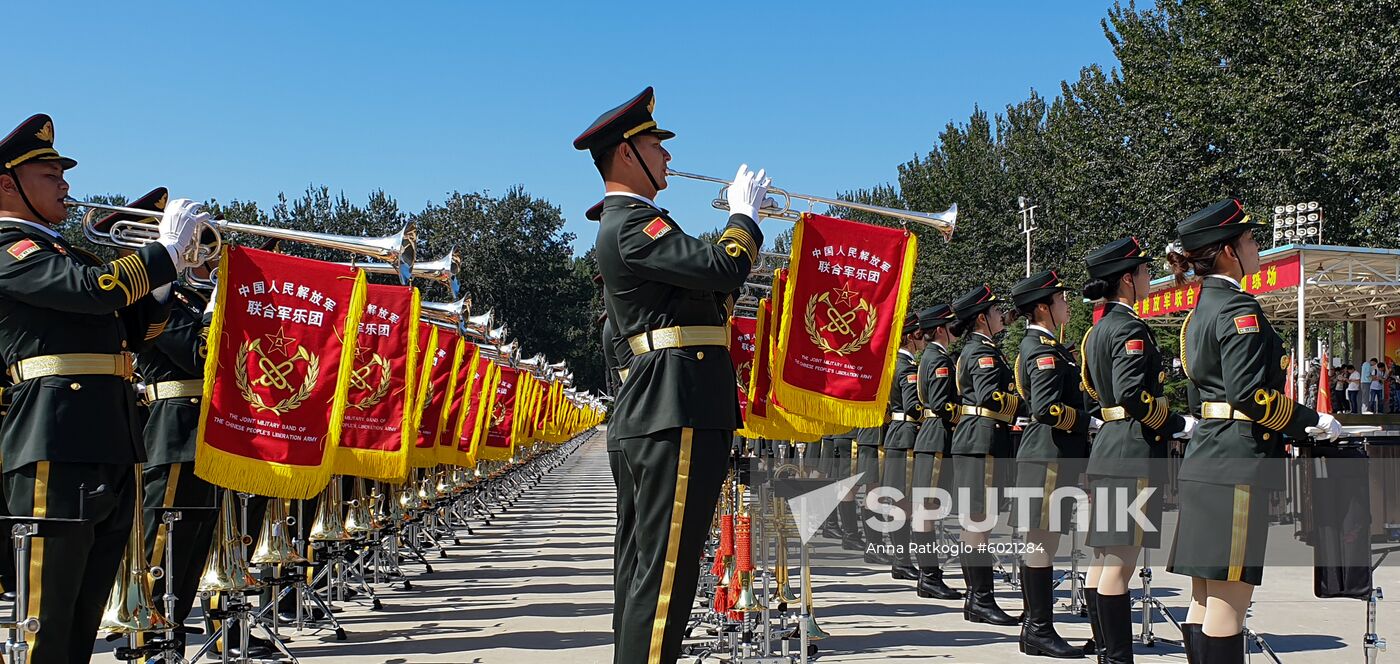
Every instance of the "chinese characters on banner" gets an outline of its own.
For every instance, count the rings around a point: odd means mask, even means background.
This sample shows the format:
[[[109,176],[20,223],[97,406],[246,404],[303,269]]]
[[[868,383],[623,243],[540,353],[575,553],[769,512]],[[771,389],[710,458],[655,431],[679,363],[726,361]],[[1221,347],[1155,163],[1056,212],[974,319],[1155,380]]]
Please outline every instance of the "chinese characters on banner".
[[[307,499],[323,489],[332,473],[332,452],[339,443],[346,412],[360,320],[365,308],[366,288],[364,274],[354,268],[246,248],[229,247],[224,250],[216,310],[210,330],[196,460],[196,474],[208,482],[235,490],[273,497]]]
[[[487,434],[485,440],[478,453],[478,459],[491,460],[508,460],[512,452],[513,439],[520,371],[512,367],[502,365],[499,369],[499,380],[496,387],[487,422]]]
[[[773,361],[773,398],[794,414],[847,427],[881,425],[884,421],[902,322],[907,309],[918,238],[904,229],[876,226],[806,213],[796,225],[790,259],[791,281],[775,311],[782,311]]]
[[[407,286],[368,284],[366,309],[359,326],[360,331],[352,362],[348,401],[341,440],[335,456],[334,473],[398,483],[407,478],[407,449],[417,439],[412,427],[413,413],[409,385],[416,385],[417,344],[418,292]]]
[[[735,371],[740,409],[741,414],[747,412],[747,391],[751,376],[755,351],[756,318],[736,317],[730,319],[730,331],[731,337],[729,348]]]

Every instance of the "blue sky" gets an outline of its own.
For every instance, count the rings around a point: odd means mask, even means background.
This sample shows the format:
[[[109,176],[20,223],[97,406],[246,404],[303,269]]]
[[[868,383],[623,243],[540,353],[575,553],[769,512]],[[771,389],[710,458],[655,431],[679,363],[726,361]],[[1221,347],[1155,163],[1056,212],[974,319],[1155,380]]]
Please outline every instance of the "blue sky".
[[[668,145],[676,169],[730,178],[740,161],[767,168],[777,186],[821,196],[894,180],[897,165],[928,150],[948,120],[964,121],[975,105],[995,111],[1037,89],[1051,97],[1087,63],[1113,64],[1099,25],[1109,0],[1066,2],[543,3],[417,2],[114,2],[22,3],[5,7],[9,38],[1,132],[37,111],[54,115],[59,149],[81,161],[69,178],[75,193],[142,193],[161,184],[183,197],[252,200],[270,206],[279,191],[297,194],[309,184],[325,184],[357,201],[381,187],[411,211],[454,190],[500,192],[516,183],[562,207],[579,253],[591,246],[596,228],[582,214],[602,193],[588,157],[569,144],[598,114],[653,84],[660,124],[679,133]],[[692,234],[720,225],[724,216],[708,207],[716,187],[677,179],[659,199]],[[765,223],[771,236],[783,223]]]

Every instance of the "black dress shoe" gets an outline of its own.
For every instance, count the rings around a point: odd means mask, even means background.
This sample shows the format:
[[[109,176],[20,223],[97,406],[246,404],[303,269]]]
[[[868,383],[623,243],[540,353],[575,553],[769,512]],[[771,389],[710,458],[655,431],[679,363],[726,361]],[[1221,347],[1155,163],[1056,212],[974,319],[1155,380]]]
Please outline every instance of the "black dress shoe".
[[[863,551],[866,547],[863,538],[858,534],[844,533],[841,538],[841,545],[844,550],[855,551]]]
[[[864,561],[869,564],[885,566],[894,564],[894,560],[892,556],[884,551],[884,547],[879,545],[867,546],[864,556]]]

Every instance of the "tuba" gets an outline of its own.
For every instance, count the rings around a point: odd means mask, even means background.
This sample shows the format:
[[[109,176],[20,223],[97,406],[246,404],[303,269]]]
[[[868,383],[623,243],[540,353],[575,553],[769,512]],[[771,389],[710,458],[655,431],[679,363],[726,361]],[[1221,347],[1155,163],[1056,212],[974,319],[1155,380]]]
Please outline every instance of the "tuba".
[[[372,530],[374,521],[369,498],[364,489],[363,480],[357,477],[353,479],[352,497],[349,503],[349,508],[344,523],[344,530],[353,537],[365,534]]]
[[[284,565],[303,564],[309,561],[295,549],[288,529],[296,523],[295,517],[289,516],[286,499],[271,497],[257,546],[250,562],[257,564],[267,564]]]
[[[138,463],[135,467],[136,476],[135,499],[136,507],[126,549],[122,557],[117,577],[101,619],[99,630],[115,634],[129,634],[167,630],[172,627],[169,621],[157,611],[153,599],[152,580],[162,577],[163,569],[149,565],[144,546],[144,520],[142,467]]]
[[[258,588],[260,584],[249,572],[244,548],[252,539],[241,533],[238,526],[233,490],[224,490],[219,513],[209,555],[198,585],[198,591],[202,593],[227,592],[240,592]]]

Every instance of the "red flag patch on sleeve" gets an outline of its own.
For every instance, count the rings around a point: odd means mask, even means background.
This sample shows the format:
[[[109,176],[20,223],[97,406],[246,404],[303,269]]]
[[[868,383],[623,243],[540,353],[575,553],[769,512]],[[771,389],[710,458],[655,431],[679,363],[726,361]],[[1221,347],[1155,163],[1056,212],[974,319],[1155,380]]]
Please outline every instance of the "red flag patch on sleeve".
[[[1248,315],[1238,316],[1233,319],[1237,334],[1259,333],[1260,329],[1259,323],[1256,314],[1250,314]]]
[[[918,378],[916,374],[911,374],[907,375],[906,383],[917,383]]]
[[[11,245],[6,251],[13,256],[16,261],[21,260],[41,249],[36,243],[29,239],[25,239]]]
[[[985,356],[978,358],[978,364],[979,368],[991,368],[995,366],[995,361],[993,357]]]
[[[1130,339],[1125,344],[1125,353],[1129,355],[1142,355],[1144,352],[1144,341],[1139,339]]]
[[[668,233],[673,228],[661,217],[656,217],[644,227],[643,232],[653,240],[658,239]]]
[[[950,376],[951,372],[949,367],[939,367],[935,369],[935,376],[941,378],[945,378]]]
[[[1046,356],[1037,358],[1036,363],[1037,370],[1049,370],[1054,369],[1056,365],[1055,358],[1050,356]]]

